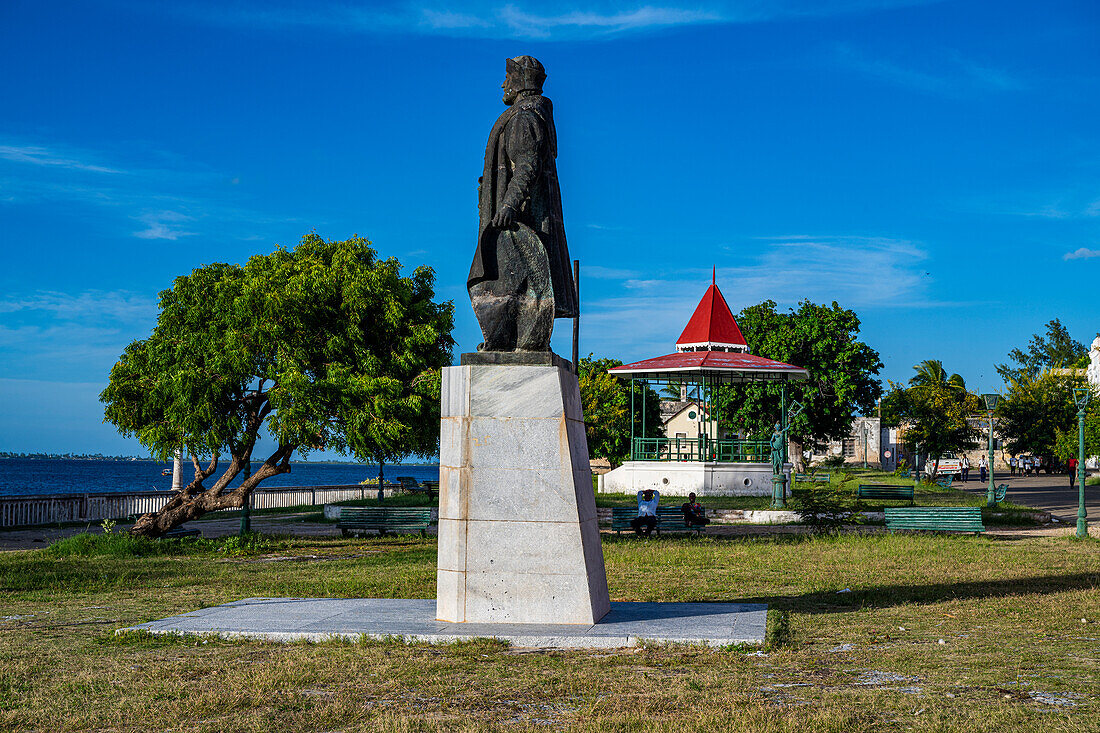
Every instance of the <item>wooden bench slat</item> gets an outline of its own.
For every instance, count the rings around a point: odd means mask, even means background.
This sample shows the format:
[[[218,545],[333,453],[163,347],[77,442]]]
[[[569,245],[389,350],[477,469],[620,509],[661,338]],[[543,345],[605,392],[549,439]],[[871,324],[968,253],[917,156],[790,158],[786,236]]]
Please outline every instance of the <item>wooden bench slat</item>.
[[[689,527],[683,524],[683,514],[681,508],[677,506],[659,506],[657,508],[657,524],[655,528],[658,535],[664,532],[692,532],[703,533],[706,525]],[[628,531],[634,531],[631,523],[638,515],[636,507],[612,507],[612,530],[617,532]]]
[[[900,530],[928,530],[974,532],[984,532],[984,524],[982,520],[980,507],[923,507],[919,508],[886,508],[885,515],[887,528],[891,531]]]
[[[913,486],[876,484],[859,485],[857,491],[857,498],[884,499],[907,499],[911,502],[914,501],[915,490]]]
[[[342,507],[337,524],[345,536],[351,531],[362,530],[375,530],[383,534],[387,532],[400,533],[416,533],[425,534],[431,522],[431,508],[391,507]]]

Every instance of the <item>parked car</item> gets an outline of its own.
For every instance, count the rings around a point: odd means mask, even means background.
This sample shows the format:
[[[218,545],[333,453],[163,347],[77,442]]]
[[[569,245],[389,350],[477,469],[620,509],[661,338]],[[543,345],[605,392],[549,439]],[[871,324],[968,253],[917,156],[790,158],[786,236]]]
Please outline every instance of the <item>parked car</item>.
[[[932,458],[927,459],[924,468],[926,475],[931,477],[952,475],[955,479],[961,480],[962,474],[962,469],[961,460],[953,453],[945,453],[938,458],[938,464],[936,459]],[[933,476],[933,471],[937,473]]]

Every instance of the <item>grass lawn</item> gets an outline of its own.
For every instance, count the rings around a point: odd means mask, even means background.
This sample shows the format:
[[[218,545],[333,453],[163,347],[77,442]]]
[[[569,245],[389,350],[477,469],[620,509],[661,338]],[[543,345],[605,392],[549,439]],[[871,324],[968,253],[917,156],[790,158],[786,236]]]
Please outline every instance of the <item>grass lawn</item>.
[[[53,549],[0,553],[0,731],[149,730],[225,731],[606,730],[852,731],[873,730],[1100,730],[1100,543],[1062,538],[995,539],[991,537],[875,534],[814,538],[603,538],[612,599],[643,601],[745,601],[771,604],[769,650],[668,647],[568,652],[514,649],[489,641],[437,646],[393,642],[292,644],[117,636],[113,629],[250,596],[433,598],[435,538],[269,539],[244,549],[231,540],[118,545],[118,555],[84,555],[103,546],[76,539]]]

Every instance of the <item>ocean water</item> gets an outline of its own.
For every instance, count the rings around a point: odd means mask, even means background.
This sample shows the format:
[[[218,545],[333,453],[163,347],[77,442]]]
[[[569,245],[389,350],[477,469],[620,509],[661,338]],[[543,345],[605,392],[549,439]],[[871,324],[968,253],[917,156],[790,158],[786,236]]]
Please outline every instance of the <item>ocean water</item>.
[[[171,464],[149,461],[125,461],[0,458],[0,496],[47,494],[69,494],[158,491],[169,491],[171,487]],[[356,484],[365,479],[377,480],[378,468],[376,464],[330,464],[292,462],[290,473],[278,475],[263,482],[259,487],[341,485]],[[392,466],[387,464],[384,468],[385,480],[390,481],[399,476],[410,476],[418,480],[438,481],[439,471],[437,466]],[[184,462],[184,483],[193,478],[193,468]],[[168,469],[169,475],[162,475],[163,469]],[[253,469],[259,468],[260,463],[253,463]]]

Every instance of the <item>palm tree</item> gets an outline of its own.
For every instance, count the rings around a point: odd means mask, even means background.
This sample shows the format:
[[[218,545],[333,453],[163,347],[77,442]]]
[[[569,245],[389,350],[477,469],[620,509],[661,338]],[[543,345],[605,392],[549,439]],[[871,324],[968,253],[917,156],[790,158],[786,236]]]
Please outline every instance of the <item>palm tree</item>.
[[[965,390],[966,386],[963,377],[956,373],[948,376],[940,360],[928,359],[913,367],[918,373],[908,382],[912,386],[921,386],[946,385]]]

